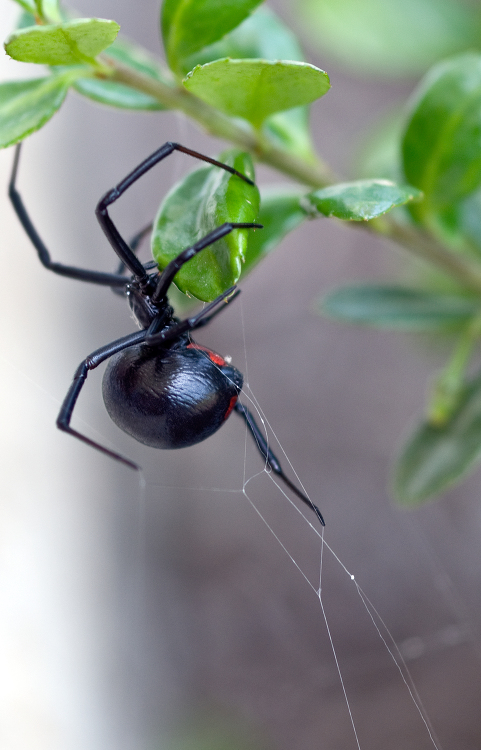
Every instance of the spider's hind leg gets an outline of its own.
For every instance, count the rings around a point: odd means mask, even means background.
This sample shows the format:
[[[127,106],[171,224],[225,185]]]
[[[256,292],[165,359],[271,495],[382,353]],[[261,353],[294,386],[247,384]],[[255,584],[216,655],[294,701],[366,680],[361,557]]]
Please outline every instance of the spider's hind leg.
[[[75,372],[72,383],[63,402],[57,420],[57,427],[67,433],[116,460],[133,469],[139,470],[139,466],[130,460],[90,439],[86,436],[73,429],[70,425],[71,418],[78,398],[87,378],[89,371],[95,368],[100,364],[115,354],[144,340],[147,332],[143,330],[123,337],[97,350],[84,359]]]
[[[308,506],[313,510],[322,526],[325,526],[325,521],[319,509],[302,491],[297,488],[285,474],[281,466],[279,461],[270,448],[267,443],[252,414],[244,405],[237,401],[235,405],[234,409],[244,420],[255,442],[259,452],[269,467],[286,485],[289,489],[293,492]]]

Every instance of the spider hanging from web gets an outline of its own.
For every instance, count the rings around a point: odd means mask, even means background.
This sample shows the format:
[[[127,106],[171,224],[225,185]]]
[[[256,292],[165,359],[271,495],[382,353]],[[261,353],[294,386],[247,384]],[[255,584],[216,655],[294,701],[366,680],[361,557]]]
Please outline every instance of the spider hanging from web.
[[[292,492],[314,511],[323,526],[324,520],[320,510],[285,474],[278,460],[268,445],[251,412],[238,399],[243,383],[243,375],[218,354],[194,342],[190,334],[208,323],[231,303],[240,292],[234,285],[193,316],[179,321],[167,299],[167,293],[179,269],[202,250],[236,229],[263,228],[257,223],[224,223],[184,250],[160,272],[154,261],[143,265],[135,254],[136,247],[145,230],[137,235],[130,245],[125,242],[109,215],[108,208],[135,182],[154,166],[175,151],[179,151],[223,169],[250,184],[251,180],[234,168],[176,143],[167,142],[141,163],[99,201],[96,212],[100,225],[120,260],[118,272],[113,274],[63,265],[51,260],[50,254],[36,230],[16,186],[21,144],[17,145],[9,187],[9,196],[19,220],[38,253],[41,263],[49,270],[72,279],[106,286],[125,294],[140,329],[98,349],[84,359],[75,372],[72,383],[62,404],[57,422],[59,428],[132,469],[140,469],[135,463],[72,428],[70,422],[76,402],[90,370],[109,359],[103,380],[103,398],[108,413],[116,425],[139,442],[155,448],[174,449],[191,446],[209,437],[219,429],[233,411],[242,417],[264,461]]]

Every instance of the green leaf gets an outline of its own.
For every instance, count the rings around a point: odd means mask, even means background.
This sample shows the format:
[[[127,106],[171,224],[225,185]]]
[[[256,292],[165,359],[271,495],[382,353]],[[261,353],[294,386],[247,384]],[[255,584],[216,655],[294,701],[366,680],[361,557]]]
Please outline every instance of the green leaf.
[[[424,192],[425,200],[411,210],[417,220],[429,222],[436,213],[443,211],[475,190],[481,183],[481,151],[479,144],[481,125],[481,55],[471,53],[442,62],[430,72],[421,84],[414,101],[412,115],[406,129],[402,144],[404,169],[407,180]]]
[[[151,96],[131,87],[108,79],[95,77],[86,77],[78,79],[74,86],[79,93],[101,103],[120,108],[139,110],[162,110],[167,109],[158,100]],[[155,58],[151,56],[143,49],[124,39],[117,39],[112,46],[105,50],[105,55],[138,72],[167,83],[167,79],[161,67]]]
[[[60,107],[76,74],[70,70],[68,73],[57,74],[37,79],[11,82],[0,84],[0,149],[9,146],[21,140],[44,125]]]
[[[371,285],[356,285],[339,288],[326,295],[320,303],[320,310],[325,314],[339,321],[401,331],[415,332],[430,331],[442,331],[462,326],[479,311],[480,301],[448,294],[405,288],[399,286]]]
[[[394,494],[399,503],[405,506],[414,507],[444,491],[475,468],[481,457],[481,377],[477,376],[466,388],[451,419],[444,426],[436,427],[426,422],[421,423],[405,444],[394,468],[393,488]]]
[[[192,172],[180,183],[173,188],[163,201],[155,221],[152,236],[152,253],[161,270],[182,251],[225,222],[247,223],[256,221],[259,207],[259,193],[256,187],[216,166],[209,166]],[[211,301],[237,282],[240,276],[251,229],[237,229],[219,241],[203,250],[183,267],[175,277],[175,283],[184,293],[205,301]],[[251,179],[255,179],[252,158],[247,154],[234,149],[220,155],[220,161],[234,168]]]
[[[376,179],[368,179],[345,183],[341,183],[312,192],[305,197],[304,206],[311,206],[314,210],[328,217],[333,216],[343,220],[364,221],[370,220],[383,214],[395,207],[420,198],[421,194],[417,189],[407,185],[398,185],[388,180]]]
[[[161,28],[167,60],[173,71],[180,73],[185,72],[184,61],[201,49],[218,40],[237,26],[259,5],[262,0],[194,0],[164,0],[161,17]]]
[[[438,60],[466,49],[479,46],[479,6],[452,0],[302,0],[298,5],[304,28],[313,45],[325,55],[338,60],[356,74],[370,73],[376,76],[410,76],[422,74]]]
[[[245,59],[287,60],[304,61],[304,56],[296,36],[286,25],[271,9],[261,6],[232,31],[221,39],[213,44],[198,50],[191,56],[184,59],[183,71],[187,73],[197,65],[202,65],[222,58]]]
[[[18,30],[12,34],[5,44],[6,51],[12,58],[20,61],[51,65],[70,65],[85,62],[92,62],[96,56],[113,42],[120,28],[114,21],[101,19],[76,19],[62,24],[30,27]]]
[[[184,80],[185,87],[200,98],[229,115],[246,119],[258,128],[267,117],[277,112],[310,103],[325,94],[330,87],[329,78],[325,72],[307,63],[291,61],[241,60],[224,59],[196,67]]]
[[[250,232],[242,275],[244,277],[253,267],[276,247],[286,235],[302,223],[307,217],[306,213],[301,206],[302,192],[297,190],[274,187],[262,191],[261,206],[257,221],[265,227],[260,231]]]
[[[304,55],[296,36],[284,22],[271,10],[261,6],[236,28],[219,41],[201,50],[185,60],[183,69],[186,73],[199,64],[205,64],[221,58],[304,61]],[[264,127],[270,137],[280,147],[288,150],[301,158],[308,160],[314,156],[308,121],[309,113],[307,105],[275,114],[265,120]]]

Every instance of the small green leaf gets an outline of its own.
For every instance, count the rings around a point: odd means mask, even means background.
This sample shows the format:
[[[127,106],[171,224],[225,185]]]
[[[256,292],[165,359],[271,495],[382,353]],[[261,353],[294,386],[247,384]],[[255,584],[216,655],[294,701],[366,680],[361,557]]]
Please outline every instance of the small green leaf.
[[[368,179],[347,183],[341,183],[315,191],[306,196],[304,203],[325,216],[334,216],[342,220],[365,221],[370,220],[379,216],[398,206],[421,197],[421,193],[417,189],[407,185],[398,185],[388,180],[376,179]]]
[[[24,62],[52,65],[71,65],[86,62],[92,62],[96,56],[113,42],[120,28],[114,21],[101,19],[76,19],[62,24],[30,27],[18,30],[12,34],[5,44],[6,52],[14,59]]]
[[[438,60],[479,44],[479,19],[478,4],[449,0],[302,0],[298,6],[305,30],[311,41],[323,54],[338,60],[356,74],[370,73],[376,76],[406,76],[420,75]]]
[[[200,2],[196,0],[165,0],[162,7],[161,24],[162,35],[167,59],[173,71],[180,73],[185,72],[184,61],[199,50],[218,40],[237,26],[259,5],[262,0],[204,0]]]
[[[312,102],[325,94],[330,87],[329,78],[325,72],[307,63],[291,61],[241,60],[224,59],[196,67],[184,80],[185,87],[200,98],[229,115],[246,119],[256,127],[260,126],[266,118],[275,113]]]
[[[302,191],[273,187],[262,192],[258,222],[264,226],[263,230],[250,233],[245,260],[245,264],[242,270],[242,276],[246,275],[253,267],[276,247],[287,234],[301,224],[307,217],[306,213],[301,206]]]
[[[441,331],[462,326],[479,311],[479,304],[476,300],[442,293],[411,289],[397,286],[377,285],[353,285],[332,291],[321,300],[320,309],[323,313],[339,321],[401,331],[417,332],[428,331]]]
[[[393,488],[394,494],[399,503],[408,507],[414,507],[444,491],[475,468],[481,457],[481,378],[477,377],[466,388],[451,419],[444,426],[436,427],[426,422],[421,423],[405,444],[394,468]]]
[[[164,110],[165,108],[158,100],[151,96],[129,86],[104,78],[90,76],[78,79],[74,86],[79,93],[101,103],[120,108],[138,110]],[[143,49],[124,39],[118,39],[103,53],[108,57],[138,72],[167,83],[167,79],[157,60]]]
[[[481,185],[481,150],[479,146],[479,136],[481,128],[481,55],[470,53],[440,63],[429,73],[421,84],[414,101],[412,115],[405,132],[402,145],[404,169],[407,180],[424,192],[425,200],[411,210],[413,214],[420,221],[429,221],[432,216],[467,196]]]
[[[225,222],[248,223],[256,221],[259,207],[259,193],[256,187],[216,166],[210,166],[192,172],[180,183],[173,188],[164,200],[155,221],[152,236],[152,253],[161,270],[184,249],[188,247]],[[237,229],[219,241],[203,250],[183,267],[175,277],[175,283],[184,293],[205,301],[212,301],[228,288],[237,282],[240,276],[251,229]],[[253,164],[250,155],[236,150],[231,150],[220,155],[219,160],[254,180]]]
[[[0,149],[9,146],[21,140],[44,125],[60,107],[75,76],[75,72],[70,71],[66,73],[58,74],[36,79],[11,82],[0,84]]]
[[[223,58],[304,61],[304,55],[296,36],[284,22],[271,10],[261,6],[235,29],[217,42],[199,51],[184,61],[183,71],[187,73],[197,65],[202,65]],[[308,160],[312,158],[314,152],[309,129],[309,113],[307,105],[274,114],[265,121],[264,128],[279,147],[288,150],[301,158]]]
[[[222,58],[245,59],[286,60],[304,61],[304,56],[296,36],[290,29],[271,9],[261,6],[232,31],[221,39],[213,44],[198,50],[192,56],[185,58],[183,71],[187,73],[196,66],[205,64]]]

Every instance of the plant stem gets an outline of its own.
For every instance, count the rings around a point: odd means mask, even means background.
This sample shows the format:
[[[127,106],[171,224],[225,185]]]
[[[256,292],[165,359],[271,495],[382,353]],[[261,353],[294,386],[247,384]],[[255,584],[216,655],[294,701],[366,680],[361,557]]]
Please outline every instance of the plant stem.
[[[112,80],[125,84],[150,95],[170,109],[179,110],[198,123],[210,134],[228,141],[251,153],[257,160],[269,165],[298,181],[313,187],[323,187],[335,181],[335,176],[319,159],[311,163],[273,145],[249,124],[241,120],[228,117],[217,109],[206,103],[174,81],[167,83],[138,72],[112,59],[103,56],[103,60],[113,68]]]
[[[204,128],[208,133],[228,141],[249,152],[258,160],[299,182],[314,188],[321,188],[339,181],[335,174],[319,159],[309,162],[285,150],[276,147],[258,131],[247,123],[227,116],[188,91],[174,79],[162,81],[135,70],[103,54],[99,59],[112,70],[111,79],[141,91],[155,98],[169,109],[181,111]],[[368,222],[356,222],[352,224],[393,240],[418,257],[436,266],[458,281],[465,287],[477,293],[481,294],[481,267],[465,257],[450,251],[421,229],[400,223],[391,217],[385,217]]]
[[[445,247],[434,238],[426,233],[421,228],[400,223],[390,216],[367,223],[366,228],[394,241],[421,259],[427,261],[449,275],[466,288],[478,294],[481,294],[481,266],[465,256],[451,251]]]

